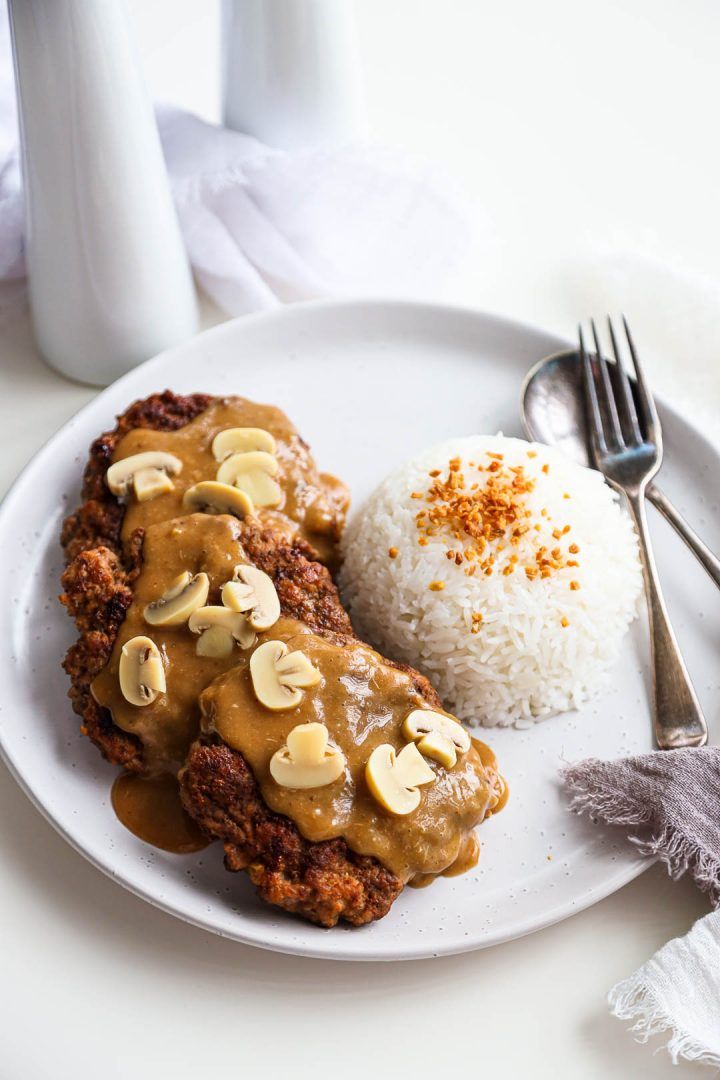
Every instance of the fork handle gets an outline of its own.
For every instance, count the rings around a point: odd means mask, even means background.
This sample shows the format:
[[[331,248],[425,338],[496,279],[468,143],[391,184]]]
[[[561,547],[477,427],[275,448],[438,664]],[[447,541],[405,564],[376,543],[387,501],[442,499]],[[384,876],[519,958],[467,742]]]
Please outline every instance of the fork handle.
[[[647,525],[645,497],[646,491],[627,493],[628,504],[639,534],[648,608],[653,670],[654,718],[655,737],[659,748],[664,750],[705,744],[708,736],[706,723],[698,700],[692,685],[670,622],[660,585]]]
[[[649,484],[646,490],[647,497],[679,534],[709,575],[716,585],[720,588],[720,559],[709,549],[681,515],[667,497],[653,484]]]

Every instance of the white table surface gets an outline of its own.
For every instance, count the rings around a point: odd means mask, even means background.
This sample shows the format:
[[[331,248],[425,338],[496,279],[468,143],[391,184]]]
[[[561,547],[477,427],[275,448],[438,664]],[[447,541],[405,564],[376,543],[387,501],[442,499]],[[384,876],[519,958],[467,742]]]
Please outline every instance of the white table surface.
[[[89,1080],[96,1077],[148,1080],[246,1076],[331,1077],[473,1075],[592,1078],[685,1077],[698,1072],[636,1043],[606,1011],[606,990],[707,910],[706,902],[686,880],[674,885],[658,866],[589,911],[523,940],[479,953],[433,961],[360,966],[283,957],[221,940],[163,915],[111,883],[58,838],[1,768],[0,821],[2,960],[0,1074],[4,1080]],[[372,125],[381,138],[439,157],[487,209],[493,232],[450,297],[570,334],[578,315],[567,287],[567,265],[589,244],[618,237],[720,277],[717,35],[720,10],[715,0],[545,0],[446,0],[357,0]],[[23,311],[0,325],[0,418],[3,429],[0,492],[4,490],[30,456],[95,391],[64,381],[45,366],[33,348],[27,316]],[[215,5],[194,0],[131,0],[152,93],[213,117],[217,109],[215,50],[218,29]],[[206,322],[219,317],[206,307]]]

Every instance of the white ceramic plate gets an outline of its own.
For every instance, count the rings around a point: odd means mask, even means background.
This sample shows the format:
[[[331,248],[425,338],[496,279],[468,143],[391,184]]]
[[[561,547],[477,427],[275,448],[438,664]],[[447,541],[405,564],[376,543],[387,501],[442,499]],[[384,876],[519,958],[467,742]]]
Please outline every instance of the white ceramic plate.
[[[225,324],[149,362],[104,391],[65,426],[32,461],[5,500],[0,517],[0,640],[13,643],[0,657],[0,736],[4,758],[33,802],[74,847],[115,880],[162,909],[229,938],[277,950],[313,956],[363,960],[417,958],[470,950],[508,940],[562,919],[604,897],[637,875],[644,866],[618,832],[604,830],[566,812],[557,779],[560,764],[590,755],[608,758],[651,748],[646,652],[642,622],[631,635],[610,687],[585,710],[546,721],[529,731],[488,732],[512,791],[507,809],[480,829],[483,850],[479,867],[463,877],[440,881],[425,891],[406,890],[383,921],[362,929],[321,930],[259,903],[244,876],[224,872],[219,844],[189,858],[165,854],[138,841],[115,820],[108,798],[114,772],[80,734],[66,698],[67,681],[59,662],[75,634],[57,600],[61,563],[58,536],[63,515],[78,502],[80,477],[89,444],[134,399],[168,387],[180,392],[238,393],[284,407],[312,445],[321,468],[338,473],[352,485],[355,507],[388,470],[429,444],[450,436],[497,431],[519,435],[518,396],[523,376],[534,362],[566,344],[542,332],[468,311],[422,305],[362,302],[303,305]],[[720,639],[720,597],[668,527],[652,517],[659,564],[679,637],[711,725],[717,732],[720,697],[717,656]],[[686,422],[664,409],[667,455],[662,484],[711,545],[720,549],[720,510],[717,503],[718,454]]]

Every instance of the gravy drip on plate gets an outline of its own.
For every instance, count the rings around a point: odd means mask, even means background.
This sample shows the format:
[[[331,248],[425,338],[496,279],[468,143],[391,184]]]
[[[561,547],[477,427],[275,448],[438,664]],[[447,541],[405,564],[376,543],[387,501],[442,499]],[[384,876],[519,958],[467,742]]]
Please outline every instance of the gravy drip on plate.
[[[373,856],[405,883],[421,875],[439,875],[455,864],[458,872],[470,867],[477,856],[473,830],[497,804],[500,791],[496,770],[486,766],[474,746],[449,769],[431,762],[436,775],[435,782],[422,786],[419,808],[404,817],[385,812],[372,795],[365,780],[365,767],[374,747],[389,742],[398,753],[408,744],[400,728],[411,710],[426,707],[411,675],[390,665],[368,646],[358,642],[337,644],[320,637],[296,620],[284,618],[258,640],[283,640],[291,651],[302,650],[321,674],[321,682],[305,692],[297,708],[277,713],[264,708],[255,697],[247,654],[202,694],[203,730],[215,734],[243,755],[260,787],[264,801],[273,811],[291,818],[305,838],[313,842],[342,837],[355,853]],[[295,726],[313,722],[326,724],[331,742],[345,754],[346,771],[335,783],[299,791],[278,785],[270,775],[270,760]]]
[[[196,824],[185,812],[181,803],[176,775],[169,773],[161,773],[149,776],[125,773],[118,776],[113,784],[111,796],[112,805],[117,817],[127,829],[144,841],[160,849],[177,854],[186,854],[198,851],[208,846],[209,842]]]
[[[219,465],[212,452],[214,436],[227,428],[242,427],[262,428],[273,436],[277,445],[275,456],[279,466],[278,481],[283,496],[278,507],[255,511],[259,520],[289,533],[297,533],[313,547],[323,561],[332,561],[342,529],[349,502],[348,489],[338,478],[317,472],[308,447],[284,413],[274,406],[258,404],[235,396],[216,401],[190,423],[175,431],[162,431],[140,428],[128,432],[119,442],[113,456],[113,462],[147,451],[170,452],[183,462],[182,472],[173,478],[174,489],[142,504],[131,498],[128,502],[123,525],[123,539],[127,539],[134,530],[186,514],[181,502],[185,491],[199,482],[215,480]]]

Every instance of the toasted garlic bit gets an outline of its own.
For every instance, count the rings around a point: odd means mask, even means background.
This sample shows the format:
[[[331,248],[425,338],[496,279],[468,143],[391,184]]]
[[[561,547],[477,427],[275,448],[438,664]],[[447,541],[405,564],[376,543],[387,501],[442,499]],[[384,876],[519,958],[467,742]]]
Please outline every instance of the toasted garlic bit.
[[[271,759],[269,768],[271,775],[276,782],[283,787],[300,790],[322,787],[334,782],[343,774],[345,766],[345,757],[339,748],[329,745],[329,733],[325,724],[313,722],[296,726],[287,736],[286,745],[276,752]]]
[[[471,741],[469,735],[458,721],[446,715],[429,710],[413,710],[405,720],[402,728],[403,734],[408,740],[415,742],[420,753],[438,762],[448,768],[452,768],[456,763],[458,753],[465,753],[470,749]]]
[[[201,634],[212,629],[217,629],[223,631],[225,635],[236,642],[244,649],[252,647],[256,640],[255,631],[249,626],[245,616],[228,608],[219,606],[206,606],[198,609],[191,614],[188,621],[188,627],[192,633]],[[218,632],[209,638],[205,638],[203,648],[207,649],[211,647],[211,643],[219,647],[224,640]],[[204,651],[198,655],[228,655],[227,652],[216,653]]]
[[[389,744],[382,744],[376,747],[371,754],[366,766],[365,775],[371,793],[384,809],[398,816],[402,816],[412,813],[419,805],[421,796],[419,786],[434,782],[436,778],[434,773],[414,744],[410,743],[396,755],[394,748]]]
[[[136,636],[123,645],[119,665],[119,681],[122,694],[129,703],[136,706],[145,706],[153,703],[161,693],[166,692],[166,681],[164,667],[159,649],[150,638],[143,636]]]
[[[237,427],[223,430],[216,435],[212,444],[213,455],[217,461],[222,461],[234,454],[256,451],[261,451],[274,455],[276,451],[276,442],[273,436],[267,431],[263,429],[247,427]]]
[[[184,624],[193,612],[206,603],[209,590],[209,579],[206,573],[199,573],[194,576],[186,570],[173,582],[168,590],[157,600],[147,605],[144,610],[143,617],[148,624],[155,626],[178,626]]]
[[[223,586],[222,595],[223,604],[235,611],[246,612],[249,625],[258,632],[270,629],[279,619],[281,612],[280,602],[272,579],[265,573],[254,566],[246,565],[239,565],[235,567],[233,580],[228,582]]]
[[[286,643],[276,640],[271,640],[260,645],[252,654],[250,660],[250,671],[255,695],[262,705],[273,711],[284,711],[297,707],[303,699],[303,690],[320,682],[321,675],[305,654],[300,651],[289,652]]]
[[[253,513],[253,503],[246,493],[232,486],[214,481],[203,481],[186,490],[183,499],[183,508],[192,512],[203,512],[213,514],[229,514],[242,519]]]
[[[275,478],[278,472],[278,464],[274,456],[264,451],[253,451],[251,452],[234,454],[225,460],[218,469],[216,478],[218,482],[234,486],[247,494],[256,507],[271,507],[279,505],[282,500],[282,491]]]
[[[179,474],[182,470],[182,461],[170,453],[159,451],[147,451],[119,460],[109,467],[106,473],[106,483],[111,492],[118,497],[126,496],[132,486],[139,501],[146,501],[173,489],[173,484],[170,477]]]

